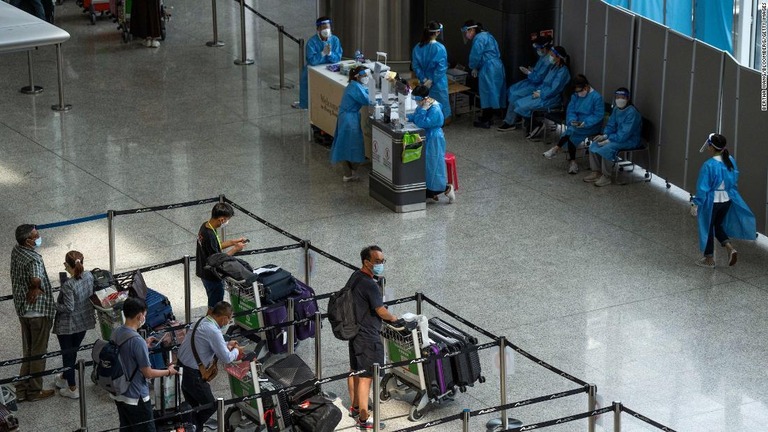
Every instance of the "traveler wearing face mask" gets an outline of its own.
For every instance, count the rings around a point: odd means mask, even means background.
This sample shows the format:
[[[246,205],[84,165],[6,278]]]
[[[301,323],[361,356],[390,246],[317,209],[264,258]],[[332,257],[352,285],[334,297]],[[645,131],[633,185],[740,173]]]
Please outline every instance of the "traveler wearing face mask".
[[[567,172],[571,174],[577,174],[579,169],[575,159],[576,147],[587,138],[599,133],[602,127],[604,116],[604,105],[602,97],[595,89],[590,86],[587,78],[579,73],[573,81],[574,92],[566,110],[566,130],[557,145],[542,154],[548,159],[553,159],[567,144],[569,164]]]
[[[450,123],[451,112],[448,94],[448,81],[446,73],[448,66],[447,52],[445,47],[437,38],[442,34],[443,26],[439,22],[431,21],[424,30],[421,40],[418,45],[413,48],[411,65],[415,75],[421,84],[426,86],[429,90],[429,96],[439,103],[446,124]]]
[[[224,335],[233,317],[232,307],[228,302],[222,301],[215,305],[211,311],[197,322],[187,334],[178,351],[178,365],[183,368],[181,389],[185,399],[193,408],[215,402],[211,388],[208,382],[204,380],[197,364],[209,368],[213,362],[219,362],[221,368],[243,357],[243,351],[234,340],[225,343]],[[193,414],[196,430],[202,431],[205,423],[217,409],[214,405]]]
[[[336,128],[334,134],[334,139],[331,150],[331,162],[335,164],[341,162],[344,171],[343,182],[359,181],[356,171],[360,163],[365,161],[365,153],[360,111],[363,107],[369,105],[368,90],[368,82],[370,78],[370,71],[363,66],[358,66],[349,71],[349,82],[346,88],[339,106]]]
[[[455,199],[455,193],[452,185],[447,183],[447,174],[445,161],[446,141],[442,130],[443,118],[440,104],[429,96],[430,89],[425,86],[417,86],[412,93],[412,97],[419,105],[411,116],[411,121],[417,126],[425,130],[426,138],[423,151],[426,163],[425,171],[427,198],[438,202],[440,194],[445,194],[449,203],[453,203]]]
[[[373,429],[373,416],[368,409],[369,396],[372,380],[380,378],[372,376],[372,368],[374,363],[384,364],[384,351],[380,335],[382,320],[393,322],[398,319],[389,312],[383,302],[383,294],[375,278],[383,275],[386,260],[380,247],[373,245],[363,249],[360,255],[362,263],[362,267],[351,275],[346,286],[351,286],[354,294],[355,304],[355,311],[359,328],[358,334],[349,343],[350,371],[365,370],[366,373],[347,378],[351,403],[349,411],[350,416],[355,417],[358,429],[366,430]]]
[[[300,99],[291,105],[293,108],[308,109],[308,73],[307,66],[315,66],[323,64],[330,64],[340,62],[342,54],[342,47],[339,38],[332,34],[331,26],[332,22],[330,18],[326,16],[321,16],[316,21],[317,33],[307,41],[305,49],[305,64],[300,77]]]
[[[589,148],[589,156],[591,173],[584,178],[584,182],[594,182],[595,186],[600,187],[610,185],[614,166],[614,162],[619,151],[633,149],[640,147],[641,143],[642,116],[631,102],[630,93],[627,88],[621,87],[614,92],[614,107],[602,134],[594,138]]]
[[[229,240],[222,240],[217,230],[227,225],[234,214],[234,208],[229,203],[216,203],[211,212],[211,218],[200,226],[196,249],[196,276],[200,278],[205,288],[207,296],[209,309],[224,299],[225,283],[212,271],[205,268],[208,259],[211,255],[224,251],[231,256],[245,248],[246,238],[241,238]]]
[[[472,70],[471,75],[478,79],[478,83],[482,113],[481,118],[474,122],[474,127],[491,128],[494,111],[502,109],[506,106],[506,96],[504,91],[506,84],[504,67],[501,61],[497,42],[491,34],[484,30],[481,23],[477,23],[473,20],[467,20],[461,30],[466,41],[470,41],[472,45],[469,58],[469,66]]]
[[[110,340],[120,346],[119,353],[120,359],[124,372],[130,383],[127,390],[123,394],[113,397],[119,416],[120,430],[130,432],[154,432],[155,428],[147,381],[152,378],[167,377],[178,374],[172,363],[167,369],[153,369],[150,364],[147,341],[136,331],[145,324],[147,311],[146,303],[139,298],[129,297],[123,304],[123,313],[125,317],[125,324],[113,330]]]
[[[500,131],[507,131],[516,129],[519,121],[519,117],[514,111],[514,106],[517,100],[530,95],[543,84],[549,70],[553,67],[553,63],[549,59],[549,55],[552,44],[551,37],[545,36],[540,36],[533,42],[533,48],[537,51],[538,59],[533,69],[520,67],[526,77],[509,87],[507,94],[507,107],[506,116],[503,123],[497,130]]]
[[[42,239],[34,225],[25,224],[17,227],[15,233],[17,243],[12,250],[10,270],[14,306],[20,321],[22,342],[22,358],[46,353],[51,329],[56,311],[51,286],[42,257],[37,251],[42,243]],[[16,396],[18,401],[34,401],[47,398],[55,394],[55,389],[43,390],[43,377],[38,377],[16,382]],[[46,359],[21,363],[19,376],[45,371]]]

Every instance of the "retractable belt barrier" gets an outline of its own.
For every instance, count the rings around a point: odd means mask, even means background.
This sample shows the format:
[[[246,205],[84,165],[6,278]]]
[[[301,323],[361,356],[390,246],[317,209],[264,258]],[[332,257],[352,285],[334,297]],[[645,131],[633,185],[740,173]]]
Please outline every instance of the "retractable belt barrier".
[[[663,431],[672,432],[677,432],[673,429],[659,423],[627,407],[622,404],[620,404],[621,411],[626,413],[637,419],[642,421]]]
[[[574,421],[597,416],[608,413],[613,411],[614,407],[610,406],[599,409],[556,419],[507,429],[502,432],[515,432],[526,431],[554,426]]]
[[[130,214],[135,214],[167,210],[199,205],[216,202],[219,202],[220,198],[218,197],[214,197],[212,198],[204,199],[172,204],[147,207],[134,209],[122,210],[113,210],[112,213],[114,216]]]

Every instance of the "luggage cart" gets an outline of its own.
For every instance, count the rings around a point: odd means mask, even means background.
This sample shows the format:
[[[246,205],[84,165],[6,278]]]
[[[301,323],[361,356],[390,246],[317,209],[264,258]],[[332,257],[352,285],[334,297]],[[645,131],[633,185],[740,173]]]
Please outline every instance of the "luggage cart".
[[[292,423],[289,412],[285,392],[273,396],[266,402],[261,398],[236,403],[225,412],[225,431],[230,432],[253,431],[293,431]],[[225,369],[228,375],[231,394],[233,398],[260,394],[262,390],[271,391],[281,388],[268,379],[260,379],[260,363],[254,358],[249,361],[244,361],[227,365]],[[267,425],[267,421],[272,422],[271,426]],[[265,412],[269,414],[265,418]]]
[[[444,394],[431,398],[427,388],[423,363],[418,363],[391,369],[382,378],[381,384],[380,401],[390,400],[392,391],[403,391],[412,390],[417,393],[411,404],[408,419],[414,422],[422,418],[426,407],[431,403],[440,403],[447,400],[452,400],[456,390],[452,389]],[[395,327],[385,322],[381,334],[386,357],[388,362],[395,362],[418,359],[422,357],[421,352],[422,338],[417,328],[410,330],[403,327]]]
[[[122,302],[110,307],[104,307],[93,305],[96,312],[97,318],[102,339],[109,341],[113,330],[124,324],[125,320],[122,311]]]

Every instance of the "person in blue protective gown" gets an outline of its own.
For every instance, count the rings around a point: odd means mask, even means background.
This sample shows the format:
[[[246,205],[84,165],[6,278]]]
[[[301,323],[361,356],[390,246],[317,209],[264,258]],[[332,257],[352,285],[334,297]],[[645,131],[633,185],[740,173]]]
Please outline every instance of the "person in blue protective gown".
[[[605,109],[602,97],[595,89],[591,87],[585,75],[578,74],[572,82],[574,93],[568,105],[566,112],[566,130],[557,144],[549,150],[543,153],[544,158],[553,159],[566,145],[570,162],[567,170],[568,174],[577,174],[579,169],[575,159],[576,148],[587,138],[597,134],[601,131],[603,123]]]
[[[552,68],[553,64],[550,60],[549,54],[552,43],[551,37],[545,36],[540,36],[533,42],[533,47],[539,57],[533,68],[525,67],[519,68],[527,77],[510,86],[507,93],[507,109],[505,118],[501,126],[496,129],[499,131],[508,131],[517,129],[520,118],[514,111],[515,102],[519,99],[530,95],[543,84],[548,72]]]
[[[359,181],[356,171],[360,163],[365,161],[364,143],[360,112],[363,107],[369,105],[368,90],[367,85],[370,78],[370,70],[363,66],[358,66],[349,71],[349,81],[340,103],[334,138],[331,149],[331,163],[341,162],[344,170],[343,182]]]
[[[435,201],[439,201],[439,195],[443,193],[451,204],[455,201],[455,192],[452,185],[447,182],[447,172],[445,160],[446,144],[445,138],[442,130],[443,120],[442,108],[439,103],[429,96],[430,90],[425,86],[416,86],[411,95],[418,105],[415,112],[408,117],[417,126],[425,130],[426,136],[423,152],[425,160],[425,174],[427,193],[427,198]]]
[[[451,112],[448,93],[448,81],[446,73],[448,66],[447,52],[445,47],[438,39],[444,27],[439,22],[431,21],[424,30],[421,40],[413,49],[411,63],[415,76],[419,79],[419,83],[429,88],[429,96],[438,103],[441,108],[446,124],[450,122]]]
[[[480,119],[474,122],[474,127],[490,128],[493,123],[492,119],[494,112],[506,106],[506,95],[504,91],[506,84],[504,67],[500,57],[499,48],[497,42],[491,34],[484,30],[481,23],[477,23],[473,20],[467,20],[461,30],[466,40],[472,43],[469,59],[469,64],[472,76],[478,79],[478,83],[482,113]]]
[[[734,158],[730,156],[726,146],[726,138],[719,134],[711,133],[699,151],[706,152],[711,156],[702,166],[698,176],[696,193],[692,198],[691,214],[697,217],[700,249],[703,253],[703,257],[696,261],[697,265],[708,268],[715,268],[714,251],[714,238],[727,250],[729,267],[737,263],[738,254],[731,242],[731,238],[756,240],[756,221],[754,215],[737,190],[739,172]]]
[[[325,64],[337,63],[341,60],[342,52],[342,47],[339,38],[332,34],[331,24],[332,20],[326,16],[321,16],[316,21],[317,34],[314,35],[307,41],[305,51],[305,64],[302,70],[300,78],[300,100],[291,104],[292,108],[308,109],[308,73],[307,66],[314,66]]]
[[[531,125],[531,133],[527,136],[530,138],[534,137],[542,130],[543,124],[541,123],[530,125],[531,118],[533,111],[550,109],[558,107],[563,103],[563,92],[571,79],[569,67],[570,63],[570,58],[563,46],[557,46],[550,49],[547,59],[552,65],[545,77],[542,83],[537,89],[532,91],[528,96],[520,98],[514,103],[514,113],[518,116],[522,117],[524,121],[524,126],[527,130]],[[513,125],[517,120],[516,118],[511,120]]]
[[[593,182],[595,186],[600,187],[610,185],[615,161],[619,151],[639,148],[641,144],[642,116],[631,102],[630,92],[626,87],[621,87],[614,92],[614,107],[602,134],[593,138],[589,150],[589,156],[591,173],[582,180],[586,182]]]

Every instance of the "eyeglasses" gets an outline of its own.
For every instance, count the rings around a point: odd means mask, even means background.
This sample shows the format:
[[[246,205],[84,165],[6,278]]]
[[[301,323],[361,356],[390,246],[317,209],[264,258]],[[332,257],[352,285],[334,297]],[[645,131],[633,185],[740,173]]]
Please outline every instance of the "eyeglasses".
[[[374,264],[384,264],[386,263],[386,259],[382,259],[380,260],[372,260],[370,261]]]

